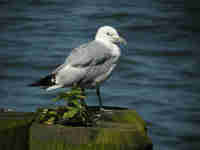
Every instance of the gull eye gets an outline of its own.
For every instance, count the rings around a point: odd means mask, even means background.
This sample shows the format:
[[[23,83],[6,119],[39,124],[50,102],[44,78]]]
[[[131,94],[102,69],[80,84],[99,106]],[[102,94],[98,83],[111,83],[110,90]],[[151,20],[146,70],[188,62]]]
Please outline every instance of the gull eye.
[[[110,36],[111,36],[113,35],[109,32],[105,33]]]

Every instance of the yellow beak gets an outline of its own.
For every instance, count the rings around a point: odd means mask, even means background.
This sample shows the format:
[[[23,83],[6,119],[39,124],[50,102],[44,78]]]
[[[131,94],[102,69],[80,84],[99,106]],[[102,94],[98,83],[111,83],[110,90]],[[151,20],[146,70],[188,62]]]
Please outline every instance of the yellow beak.
[[[127,45],[127,42],[124,38],[120,37],[118,38],[118,42],[123,44],[126,45]]]

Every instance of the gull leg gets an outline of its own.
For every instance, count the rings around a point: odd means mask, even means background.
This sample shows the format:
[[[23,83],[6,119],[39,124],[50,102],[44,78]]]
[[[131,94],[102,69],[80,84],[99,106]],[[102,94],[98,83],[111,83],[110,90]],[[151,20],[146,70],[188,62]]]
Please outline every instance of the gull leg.
[[[81,103],[84,107],[85,105],[87,109],[87,105],[84,98],[82,99],[81,98]],[[85,90],[86,89],[82,88],[81,89],[83,96],[85,96]]]
[[[104,110],[103,109],[102,101],[100,93],[100,88],[101,87],[97,86],[96,91],[98,98],[99,102],[99,106],[100,110]]]

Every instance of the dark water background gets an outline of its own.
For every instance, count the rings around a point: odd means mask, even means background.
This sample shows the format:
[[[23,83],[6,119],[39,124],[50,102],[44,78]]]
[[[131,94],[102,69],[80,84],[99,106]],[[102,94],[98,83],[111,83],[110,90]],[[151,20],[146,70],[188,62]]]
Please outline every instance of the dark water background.
[[[37,107],[52,104],[51,99],[60,91],[46,92],[37,88],[30,88],[25,85],[46,75],[58,65],[62,63],[73,47],[92,39],[98,27],[105,25],[112,25],[127,39],[128,43],[127,47],[123,48],[122,53],[121,61],[111,79],[102,88],[103,101],[104,105],[119,106],[133,108],[137,110],[144,119],[152,123],[152,127],[149,129],[154,145],[154,150],[199,150],[200,144],[200,75],[200,71],[199,67],[200,61],[200,18],[200,6],[198,1],[180,0],[120,0],[116,1],[112,0],[65,0],[22,0],[4,1],[0,0],[0,7],[0,107],[6,107],[15,109],[18,111],[34,111]],[[93,105],[97,103],[97,99],[94,91],[89,91],[88,105]]]

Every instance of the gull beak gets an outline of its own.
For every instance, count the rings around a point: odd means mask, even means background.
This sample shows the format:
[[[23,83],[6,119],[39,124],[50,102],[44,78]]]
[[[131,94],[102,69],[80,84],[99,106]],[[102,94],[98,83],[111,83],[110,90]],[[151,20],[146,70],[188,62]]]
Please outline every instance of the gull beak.
[[[125,39],[119,36],[114,38],[115,40],[116,45],[118,43],[120,43],[126,45],[127,45],[127,43]]]
[[[120,37],[118,39],[119,43],[126,45],[127,45],[127,42],[124,38]]]

